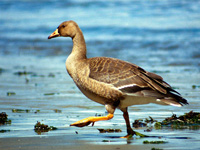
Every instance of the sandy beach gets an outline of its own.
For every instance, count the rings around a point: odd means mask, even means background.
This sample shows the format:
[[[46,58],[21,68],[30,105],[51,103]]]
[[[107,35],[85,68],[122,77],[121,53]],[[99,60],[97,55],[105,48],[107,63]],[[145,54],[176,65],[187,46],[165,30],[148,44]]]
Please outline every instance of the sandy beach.
[[[53,150],[57,149],[62,150],[67,149],[80,150],[78,149],[89,150],[94,150],[108,149],[112,150],[121,149],[125,149],[129,150],[134,149],[150,149],[153,147],[158,147],[160,148],[164,146],[142,145],[144,146],[138,145],[133,145],[135,146],[129,145],[93,145],[84,143],[84,141],[78,141],[72,140],[65,136],[64,137],[60,137],[54,136],[55,137],[39,138],[15,138],[1,139],[1,147],[2,150],[16,150],[20,149],[25,150],[33,150],[37,149],[44,150],[48,149]],[[9,142],[9,145],[2,145],[3,142]],[[71,136],[72,138],[74,137],[72,136]]]
[[[67,75],[62,67],[63,58],[41,58],[20,56],[18,57],[5,57],[0,60],[2,64],[6,65],[8,59],[12,61],[1,74],[1,87],[0,110],[8,114],[8,119],[11,119],[11,124],[3,125],[1,126],[0,141],[0,149],[74,149],[102,149],[106,148],[111,149],[150,149],[154,148],[167,149],[188,149],[191,142],[193,149],[198,149],[200,146],[198,138],[200,131],[187,129],[181,130],[172,130],[169,128],[158,130],[152,128],[151,132],[143,132],[150,127],[139,128],[135,130],[141,133],[158,137],[142,138],[135,136],[130,140],[118,138],[122,136],[126,135],[125,127],[125,123],[122,116],[122,112],[117,110],[113,119],[109,121],[98,122],[93,126],[83,127],[85,128],[70,127],[69,124],[85,117],[95,115],[105,115],[105,110],[103,106],[91,101],[82,95]],[[129,108],[131,123],[136,119],[144,119],[150,116],[157,120],[161,120],[166,117],[170,117],[173,113],[181,115],[192,110],[198,112],[199,108],[198,97],[198,89],[193,89],[192,86],[200,77],[196,75],[192,78],[187,77],[190,80],[187,91],[191,104],[180,108],[171,106],[163,106],[151,104],[149,105],[133,106]],[[53,131],[38,133],[34,131],[34,125],[38,122],[36,121],[59,128]],[[98,128],[109,129],[121,129],[123,132],[115,133],[99,133]],[[163,144],[143,144],[144,140],[155,141],[163,141],[168,142]],[[23,74],[19,75],[15,73],[24,72],[25,71],[30,74]],[[8,91],[16,93],[13,95],[7,95]],[[52,66],[47,65],[49,61],[54,62]],[[195,98],[191,101],[191,95],[198,98]],[[50,75],[54,69],[54,76]],[[171,78],[170,73],[168,73],[168,77]],[[20,61],[20,60],[23,60],[23,66]],[[181,79],[181,75],[177,74]]]
[[[151,136],[147,138],[142,138],[135,136],[131,139],[118,138],[126,135],[126,127],[121,110],[116,110],[113,119],[108,121],[97,122],[92,126],[88,126],[83,128],[71,127],[69,125],[74,122],[90,116],[103,116],[108,114],[103,106],[88,99],[81,93],[67,73],[65,66],[65,61],[72,49],[72,40],[69,38],[60,38],[49,40],[47,38],[58,26],[62,22],[68,20],[73,20],[77,22],[83,32],[87,46],[87,58],[99,56],[113,57],[127,61],[138,65],[148,71],[158,74],[187,100],[189,104],[182,107],[164,106],[152,104],[144,105],[136,105],[129,107],[129,113],[131,125],[137,118],[144,121],[151,117],[155,120],[160,121],[175,114],[179,116],[191,111],[200,112],[200,30],[199,13],[200,15],[200,3],[195,1],[164,0],[162,1],[130,0],[106,1],[54,0],[36,1],[26,0],[12,1],[2,0],[0,3],[0,59],[0,113],[5,112],[8,116],[9,122],[0,126],[0,150],[14,150],[18,149],[29,150],[33,150],[37,149],[44,150],[53,149],[60,150],[64,149],[83,150],[99,150],[104,149],[123,150],[136,149],[141,150],[162,149],[179,150],[185,149],[200,150],[199,128],[192,128],[188,127],[181,129],[176,129],[169,127],[157,129],[150,123],[147,127],[133,128],[135,131]],[[56,130],[41,133],[35,132],[34,127],[38,121],[46,125],[56,127]],[[119,129],[123,132],[107,133],[100,133],[97,129]],[[153,141],[165,141],[161,144],[144,144],[144,140]]]

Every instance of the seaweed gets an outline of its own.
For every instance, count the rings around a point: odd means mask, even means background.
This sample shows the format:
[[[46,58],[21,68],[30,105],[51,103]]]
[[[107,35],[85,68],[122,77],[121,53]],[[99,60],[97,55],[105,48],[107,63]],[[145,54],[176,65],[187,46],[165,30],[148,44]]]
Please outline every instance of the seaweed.
[[[192,89],[200,88],[200,85],[192,85]]]
[[[56,130],[57,128],[53,126],[48,127],[50,126],[43,124],[42,124],[39,122],[37,122],[34,127],[34,131],[39,134],[41,134],[41,132],[47,132],[52,130]]]
[[[144,127],[148,127],[148,124],[151,123],[151,124],[158,121],[154,120],[150,115],[149,118],[150,119],[146,118],[145,121],[142,119],[135,120],[133,124],[132,122],[132,126],[135,128]]]
[[[0,133],[10,132],[10,130],[0,130]]]
[[[147,123],[153,123],[158,121],[156,120],[155,120],[150,116],[148,117],[151,119],[146,118],[145,121]]]
[[[101,114],[97,114],[96,112],[95,116],[104,116]]]
[[[153,119],[153,118],[149,116],[149,119],[146,118],[145,121],[141,119],[137,120],[132,124],[134,128],[145,127],[151,127],[152,124],[155,123],[154,125],[155,129],[162,129],[164,127],[169,127],[173,129],[194,129],[192,130],[200,129],[200,114],[199,112],[195,112],[191,111],[187,113],[178,117],[176,114],[172,114],[172,116],[170,117],[165,118],[163,121],[159,122],[158,121]],[[151,129],[148,129],[144,131],[148,131],[147,132],[151,131]]]
[[[158,122],[154,125],[156,129],[161,129],[163,127],[170,127],[174,129],[183,129],[187,128],[192,129],[199,129],[200,127],[200,113],[191,111],[187,113],[185,113],[185,114],[178,117],[174,114],[170,117],[164,118],[166,119],[161,122]]]
[[[48,77],[50,77],[54,78],[55,76],[55,74],[51,73],[49,73]]]
[[[148,125],[142,121],[144,120],[135,120],[133,124],[132,122],[132,125],[134,128],[145,127]]]
[[[7,96],[17,95],[16,94],[15,92],[7,92]]]
[[[162,127],[162,126],[161,122],[156,122],[154,125],[155,129],[161,129]]]
[[[142,144],[163,144],[168,142],[165,141],[150,141],[146,140],[142,142],[144,143]]]
[[[49,96],[58,94],[60,93],[44,93],[45,96]]]
[[[35,114],[40,112],[40,110],[35,110],[34,112]]]
[[[122,130],[120,129],[98,129],[100,133],[111,133],[118,132],[122,132]],[[135,131],[134,131],[136,136],[144,137],[148,137],[148,136]],[[127,138],[129,139],[132,138],[133,135],[131,135]]]
[[[4,71],[2,70],[4,69],[0,68],[0,74]]]
[[[17,71],[19,72],[15,72],[14,75],[22,76],[23,75],[31,75],[35,76],[36,74],[36,73],[24,71]]]
[[[110,140],[102,140],[102,142],[110,142]]]
[[[24,71],[17,71],[19,72],[14,72],[14,75],[21,76],[28,76],[28,75],[32,77],[45,77],[45,75],[38,75],[38,74],[34,72]],[[50,77],[54,76],[50,74]]]
[[[57,113],[61,113],[62,111],[63,110],[55,109],[54,108],[54,112]]]
[[[1,74],[6,71],[5,69],[1,68],[0,69],[0,74]]]
[[[153,148],[150,150],[162,150],[164,149],[157,148]]]
[[[100,133],[107,133],[105,132],[109,133],[118,132],[122,132],[121,129],[98,129]]]
[[[15,113],[25,113],[23,112],[28,113],[31,111],[27,109],[12,109],[12,112]]]
[[[54,93],[44,93],[45,96],[54,95],[56,94]]]
[[[8,116],[5,112],[1,112],[3,113],[0,113],[0,125],[11,124],[11,120],[8,120],[7,116],[8,118]]]
[[[22,109],[12,109],[12,112],[15,113],[31,113],[29,112],[39,113],[40,111],[41,110],[36,110]]]

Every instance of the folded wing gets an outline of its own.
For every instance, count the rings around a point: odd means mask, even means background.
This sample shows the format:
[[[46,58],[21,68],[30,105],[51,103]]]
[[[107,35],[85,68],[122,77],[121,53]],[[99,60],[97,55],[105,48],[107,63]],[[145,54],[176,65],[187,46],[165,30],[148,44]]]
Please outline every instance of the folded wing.
[[[182,104],[188,104],[186,100],[180,96],[180,95],[177,91],[173,90],[169,84],[164,81],[162,77],[153,73],[145,71],[145,70],[138,66],[118,59],[101,57],[95,57],[97,58],[93,58],[89,59],[90,72],[89,77],[100,82],[103,82],[111,85],[122,92],[126,95],[129,95],[141,97],[153,97],[167,104],[178,106],[182,106]]]

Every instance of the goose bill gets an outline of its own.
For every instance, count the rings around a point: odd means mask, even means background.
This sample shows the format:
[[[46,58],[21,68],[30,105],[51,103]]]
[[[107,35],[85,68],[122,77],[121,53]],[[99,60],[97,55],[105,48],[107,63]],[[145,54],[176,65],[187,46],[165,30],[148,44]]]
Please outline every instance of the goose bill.
[[[60,35],[58,32],[58,29],[57,29],[47,38],[49,39],[57,37],[61,36]]]

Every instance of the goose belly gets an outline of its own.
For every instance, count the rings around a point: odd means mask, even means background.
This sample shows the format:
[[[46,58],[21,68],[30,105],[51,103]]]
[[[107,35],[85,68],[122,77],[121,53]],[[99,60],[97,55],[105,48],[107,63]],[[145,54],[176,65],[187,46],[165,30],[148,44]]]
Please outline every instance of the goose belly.
[[[83,88],[79,86],[77,86],[84,95],[88,98],[94,101],[103,105],[107,104],[106,103],[106,100],[104,98],[97,95],[91,92],[86,90]]]
[[[120,100],[119,108],[125,108],[132,105],[140,105],[152,103],[163,105],[169,105],[165,103],[161,101],[160,101],[153,97],[146,97],[132,96],[128,95],[122,100]]]

